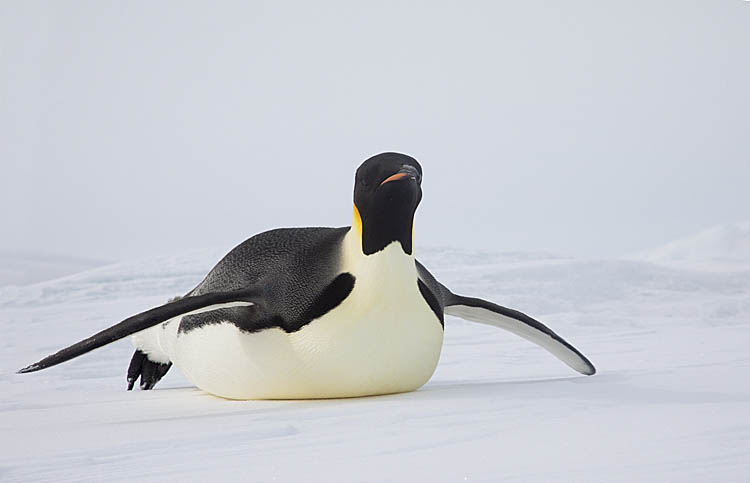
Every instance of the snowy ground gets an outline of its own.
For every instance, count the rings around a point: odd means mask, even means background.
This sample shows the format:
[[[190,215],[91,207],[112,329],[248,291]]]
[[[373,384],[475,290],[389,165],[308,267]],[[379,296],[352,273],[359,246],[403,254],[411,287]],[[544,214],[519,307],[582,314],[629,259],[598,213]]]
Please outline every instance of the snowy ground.
[[[447,318],[445,348],[436,374],[424,388],[411,394],[343,400],[299,401],[226,401],[200,392],[174,368],[153,392],[125,391],[124,373],[132,351],[129,341],[120,342],[63,365],[34,374],[16,375],[13,371],[121,319],[190,289],[222,254],[215,250],[109,266],[30,286],[0,288],[0,481],[234,480],[259,481],[682,481],[749,481],[750,464],[750,261],[742,250],[724,255],[717,266],[688,240],[676,245],[684,255],[675,262],[674,247],[628,260],[578,260],[533,253],[471,253],[456,249],[421,249],[420,259],[455,292],[485,297],[537,316],[583,351],[600,370],[595,377],[580,376],[537,347],[497,329]]]

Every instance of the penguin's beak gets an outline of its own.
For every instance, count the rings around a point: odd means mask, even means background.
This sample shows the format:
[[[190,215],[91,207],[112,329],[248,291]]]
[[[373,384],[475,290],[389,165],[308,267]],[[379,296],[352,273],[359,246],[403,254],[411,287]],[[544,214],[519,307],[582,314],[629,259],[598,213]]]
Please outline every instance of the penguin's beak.
[[[421,177],[417,169],[409,165],[405,165],[399,171],[385,179],[385,180],[381,182],[380,187],[390,182],[405,179],[411,179],[417,182],[419,185],[421,181]]]

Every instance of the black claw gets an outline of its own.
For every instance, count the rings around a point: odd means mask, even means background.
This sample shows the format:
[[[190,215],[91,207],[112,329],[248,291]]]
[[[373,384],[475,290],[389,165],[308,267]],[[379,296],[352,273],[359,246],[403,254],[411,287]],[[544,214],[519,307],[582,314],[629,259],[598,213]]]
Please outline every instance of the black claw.
[[[151,380],[153,377],[156,369],[155,364],[149,363],[151,361],[144,361],[141,374],[142,381],[147,380]]]
[[[131,359],[127,372],[127,376],[128,386],[127,390],[131,390],[134,384],[137,380],[141,374],[141,370],[144,360],[146,360],[146,354],[137,349]]]
[[[140,386],[141,390],[151,390],[162,377],[167,373],[171,366],[171,362],[164,364],[156,362],[150,361],[144,352],[136,350],[131,360],[127,373],[127,390],[132,390],[135,383],[140,377],[141,381]]]
[[[141,389],[148,390],[152,388],[155,383],[156,371],[156,365],[152,363],[148,363],[151,361],[147,361],[142,365],[141,380]]]

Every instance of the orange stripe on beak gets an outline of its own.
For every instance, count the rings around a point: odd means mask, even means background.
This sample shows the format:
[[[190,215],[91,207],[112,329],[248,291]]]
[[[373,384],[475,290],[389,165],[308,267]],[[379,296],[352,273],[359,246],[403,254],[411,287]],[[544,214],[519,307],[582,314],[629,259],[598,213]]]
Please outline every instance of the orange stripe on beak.
[[[381,186],[389,182],[398,180],[403,178],[407,176],[407,175],[408,174],[399,172],[391,176],[384,180],[381,184]]]

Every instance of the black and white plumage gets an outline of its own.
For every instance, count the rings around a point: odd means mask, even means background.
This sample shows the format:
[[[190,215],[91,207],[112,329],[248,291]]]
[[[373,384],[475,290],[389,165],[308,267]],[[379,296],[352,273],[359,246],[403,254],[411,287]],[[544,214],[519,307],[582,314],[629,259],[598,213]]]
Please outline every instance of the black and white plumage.
[[[412,157],[396,153],[384,153],[366,160],[356,172],[353,225],[341,228],[295,228],[271,230],[248,239],[228,253],[190,293],[135,316],[19,371],[31,372],[53,366],[131,334],[137,349],[128,369],[129,390],[140,376],[142,389],[151,389],[174,363],[197,387],[219,396],[236,399],[269,399],[349,397],[410,391],[419,388],[432,376],[442,349],[444,314],[503,328],[541,346],[580,373],[591,375],[596,371],[587,358],[545,325],[522,313],[479,299],[456,295],[438,281],[415,259],[412,241],[414,212],[421,200],[422,167]]]

